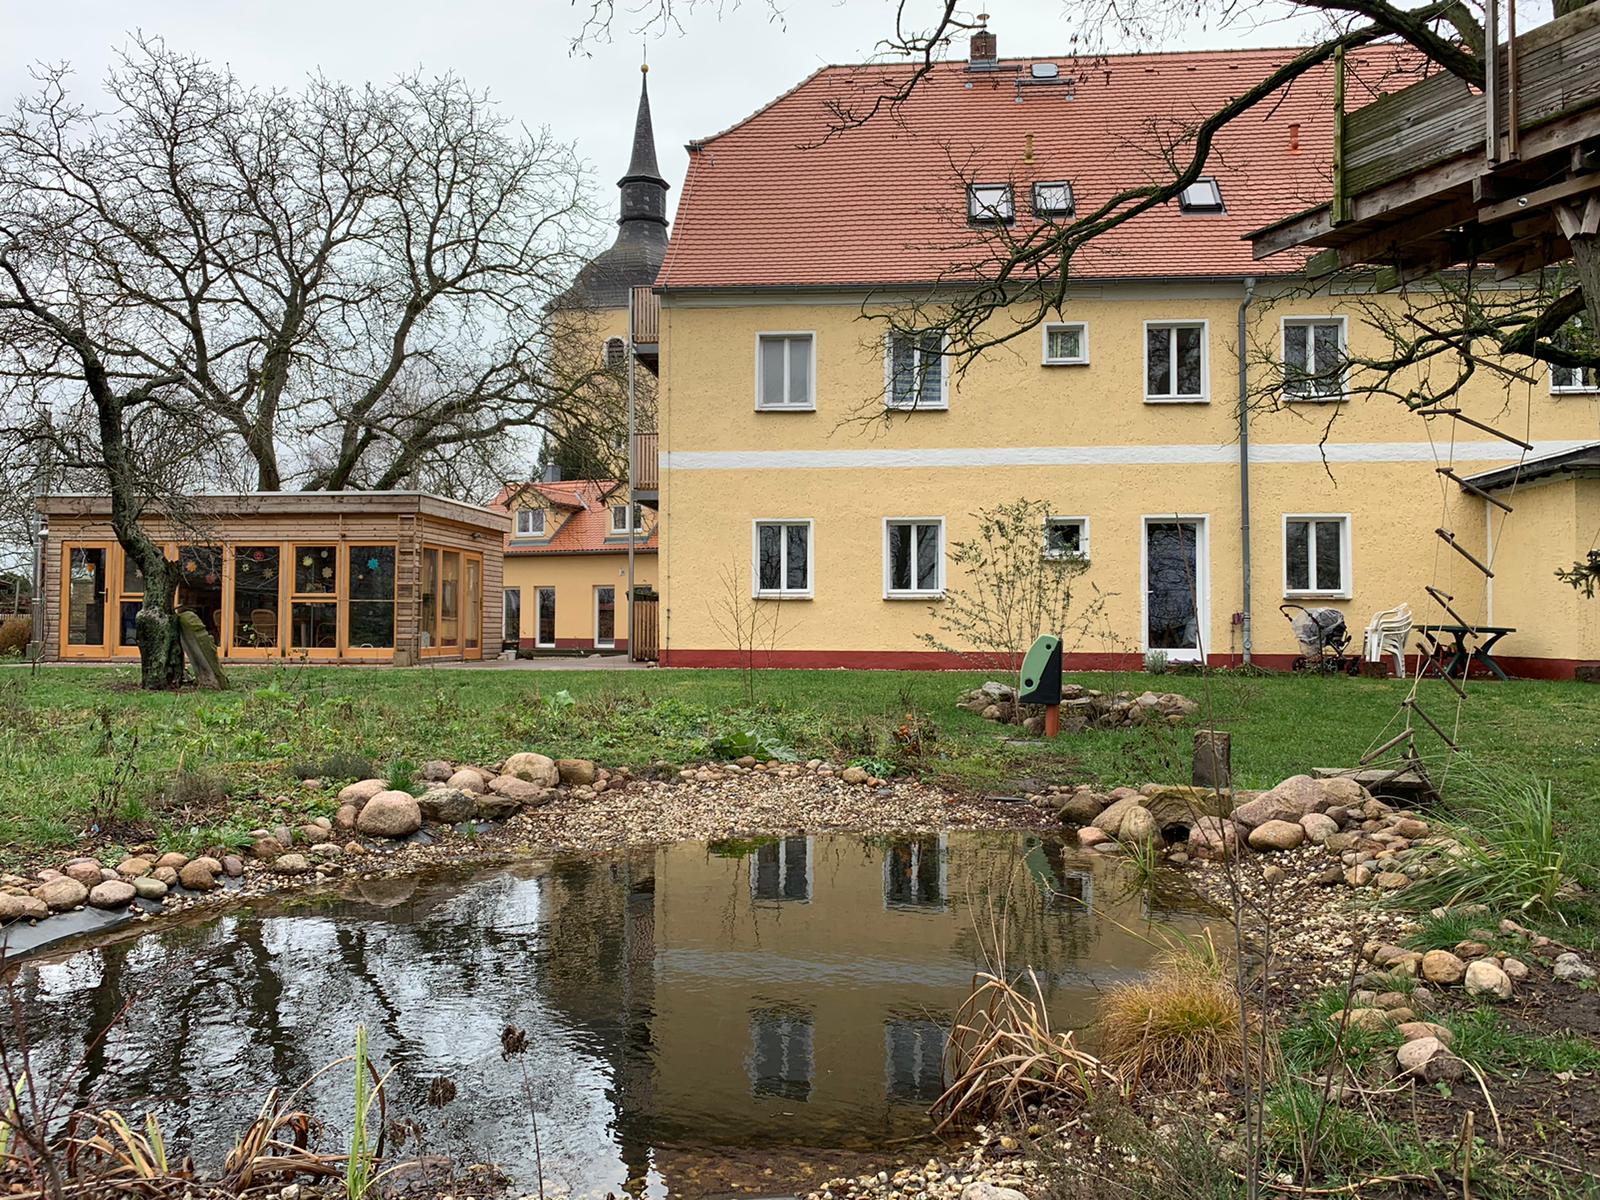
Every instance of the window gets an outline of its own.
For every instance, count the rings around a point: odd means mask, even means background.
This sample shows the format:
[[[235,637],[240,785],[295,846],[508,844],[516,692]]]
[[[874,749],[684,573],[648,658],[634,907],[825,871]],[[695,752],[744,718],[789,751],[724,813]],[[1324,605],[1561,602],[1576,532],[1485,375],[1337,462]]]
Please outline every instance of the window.
[[[1289,516],[1285,518],[1285,595],[1349,596],[1349,517],[1342,516]]]
[[[632,524],[629,523],[630,506],[626,504],[610,506],[610,527],[613,534],[629,532],[643,528],[642,506],[637,504],[631,505],[632,517]]]
[[[815,405],[812,383],[814,371],[814,336],[809,333],[785,333],[781,334],[759,334],[757,340],[757,409],[764,411],[814,411]]]
[[[68,553],[68,563],[64,585],[65,611],[63,622],[66,645],[71,646],[102,647],[106,640],[106,632],[109,548],[101,546],[71,547]]]
[[[521,536],[543,536],[545,531],[546,509],[521,509],[516,512],[516,535]]]
[[[221,546],[180,546],[178,555],[179,569],[179,582],[176,598],[177,610],[193,612],[199,617],[207,632],[220,646],[222,642],[223,551]]]
[[[1343,400],[1345,392],[1345,323],[1343,318],[1290,318],[1283,321],[1284,394],[1287,398],[1313,402]]]
[[[942,548],[943,518],[906,518],[885,520],[885,598],[938,596],[943,593],[944,577]]]
[[[969,220],[975,223],[993,224],[1008,223],[1014,219],[1014,203],[1012,189],[1009,184],[973,184],[968,187],[967,194]]]
[[[394,645],[395,613],[396,548],[392,545],[352,545],[348,554],[348,586],[349,596],[346,644],[351,649],[392,649]]]
[[[790,837],[763,843],[750,857],[750,885],[753,900],[766,902],[809,901],[811,896],[810,843],[806,837]]]
[[[1053,559],[1065,559],[1077,557],[1087,558],[1089,552],[1088,519],[1083,517],[1052,517],[1047,518],[1045,525],[1045,557]]]
[[[896,410],[947,409],[944,344],[943,331],[895,332],[889,335],[886,360],[887,406]]]
[[[117,645],[126,648],[132,648],[137,646],[137,615],[143,605],[144,573],[136,560],[124,551],[122,558],[123,563],[122,580],[118,605]]]
[[[1206,356],[1207,324],[1201,322],[1147,322],[1145,326],[1146,403],[1189,403],[1206,401]]]
[[[232,646],[239,649],[265,649],[279,647],[281,546],[276,545],[241,545],[232,547],[234,577]]]
[[[892,908],[943,908],[946,904],[946,859],[942,837],[936,834],[891,843],[884,857],[885,881],[885,906]]]
[[[1035,215],[1040,217],[1071,216],[1075,213],[1075,201],[1072,185],[1068,182],[1036,182],[1033,186],[1033,207]]]
[[[615,648],[616,640],[616,589],[611,586],[595,587],[595,629],[594,644],[596,648],[608,649]]]
[[[1550,389],[1552,393],[1589,393],[1600,391],[1600,369],[1593,367],[1580,367],[1552,365],[1550,369]],[[1578,316],[1557,332],[1552,340],[1556,347],[1575,351],[1586,348],[1592,351],[1597,348],[1590,339],[1585,339],[1582,318]]]
[[[607,369],[621,369],[626,364],[626,345],[623,339],[619,337],[611,337],[605,342],[604,351],[604,359]]]
[[[1202,177],[1184,189],[1180,194],[1179,203],[1182,212],[1219,213],[1224,211],[1219,185],[1214,177]]]
[[[762,1009],[752,1013],[750,1018],[751,1046],[746,1065],[753,1095],[802,1102],[808,1100],[814,1072],[813,1037],[813,1019],[811,1013],[789,1009]]]
[[[337,547],[330,545],[296,545],[294,550],[293,591],[290,610],[290,646],[296,650],[338,650],[337,566],[338,558]]]
[[[808,597],[812,596],[812,522],[808,520],[773,521],[754,522],[753,557],[754,597]]]
[[[942,1093],[942,1063],[946,1040],[945,1030],[940,1024],[926,1019],[889,1019],[885,1024],[886,1097],[892,1101],[927,1104],[937,1100]]]
[[[1086,324],[1081,323],[1053,323],[1044,325],[1044,354],[1043,361],[1045,365],[1078,365],[1088,363],[1087,335]]]

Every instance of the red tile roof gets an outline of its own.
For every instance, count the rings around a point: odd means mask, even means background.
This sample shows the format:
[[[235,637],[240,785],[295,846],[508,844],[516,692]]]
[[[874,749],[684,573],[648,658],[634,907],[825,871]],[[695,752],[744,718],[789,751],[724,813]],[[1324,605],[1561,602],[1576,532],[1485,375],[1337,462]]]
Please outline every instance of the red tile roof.
[[[527,493],[537,494],[547,502],[549,536],[544,538],[515,537],[515,522],[505,544],[506,556],[626,553],[628,537],[611,533],[610,508],[625,502],[626,484],[611,480],[573,480],[550,483],[538,482],[506,485],[488,507],[511,513],[516,498]],[[648,537],[636,543],[636,553],[656,553],[659,549],[659,521],[651,526]]]
[[[937,64],[902,106],[842,130],[836,110],[863,111],[909,78],[909,66],[826,66],[738,125],[691,146],[690,164],[658,286],[665,288],[873,285],[928,282],[971,274],[993,232],[968,227],[963,180],[1014,183],[1017,237],[1032,228],[1031,183],[1070,180],[1080,216],[1123,188],[1172,179],[1163,145],[1185,163],[1187,130],[1297,53],[1292,48],[1115,56],[1101,60],[1001,60],[998,71],[971,72],[963,61]],[[1243,234],[1326,201],[1331,173],[1333,67],[1316,68],[1227,126],[1217,138],[1206,172],[1219,178],[1226,211],[1221,214],[1182,213],[1175,203],[1145,214],[1088,243],[1073,258],[1075,279],[1240,276],[1288,271],[1297,265],[1287,255],[1256,263]],[[1346,105],[1352,109],[1416,79],[1416,55],[1386,45],[1351,54]],[[1069,84],[1032,82],[1032,63],[1056,61]]]

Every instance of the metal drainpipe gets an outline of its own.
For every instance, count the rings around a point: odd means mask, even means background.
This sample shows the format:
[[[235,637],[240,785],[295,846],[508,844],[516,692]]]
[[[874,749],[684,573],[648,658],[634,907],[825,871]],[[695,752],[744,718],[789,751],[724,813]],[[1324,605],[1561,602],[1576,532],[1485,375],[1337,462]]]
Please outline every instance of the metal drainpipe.
[[[626,434],[627,488],[627,522],[629,530],[629,540],[627,550],[627,658],[631,661],[635,653],[635,553],[638,531],[635,527],[636,498],[635,439],[635,385],[636,351],[634,320],[634,296],[631,287],[628,294],[628,333],[626,362],[627,376],[627,430]]]
[[[1244,279],[1244,297],[1238,308],[1237,329],[1238,338],[1239,448],[1239,465],[1241,508],[1242,579],[1243,595],[1241,618],[1242,659],[1245,666],[1252,665],[1252,566],[1249,455],[1249,387],[1248,383],[1247,312],[1253,301],[1256,283],[1254,276]]]

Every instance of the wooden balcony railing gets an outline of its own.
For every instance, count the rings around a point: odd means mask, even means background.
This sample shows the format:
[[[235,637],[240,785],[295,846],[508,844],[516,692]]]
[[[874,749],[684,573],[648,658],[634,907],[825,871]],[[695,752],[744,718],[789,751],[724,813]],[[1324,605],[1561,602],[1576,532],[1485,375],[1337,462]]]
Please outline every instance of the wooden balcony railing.
[[[648,433],[636,433],[633,440],[634,460],[634,482],[635,490],[641,492],[654,492],[659,490],[658,434],[653,432]]]
[[[659,298],[649,285],[633,286],[630,299],[633,340],[636,345],[656,345],[659,341],[659,317],[660,311]]]

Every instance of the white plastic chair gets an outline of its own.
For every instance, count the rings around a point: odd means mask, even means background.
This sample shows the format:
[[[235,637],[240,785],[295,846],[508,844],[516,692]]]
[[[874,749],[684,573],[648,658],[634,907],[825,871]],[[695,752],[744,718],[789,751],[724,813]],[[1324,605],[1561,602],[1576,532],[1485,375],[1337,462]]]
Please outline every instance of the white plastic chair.
[[[1364,641],[1364,657],[1366,661],[1378,662],[1386,655],[1392,655],[1395,662],[1396,677],[1405,678],[1405,654],[1407,641],[1412,627],[1412,615],[1409,605],[1403,603],[1396,608],[1375,613],[1366,629]]]

